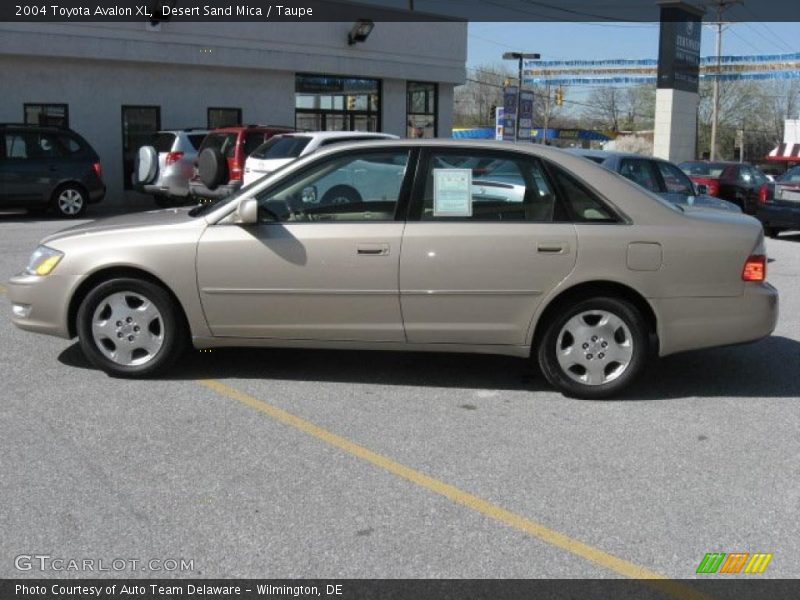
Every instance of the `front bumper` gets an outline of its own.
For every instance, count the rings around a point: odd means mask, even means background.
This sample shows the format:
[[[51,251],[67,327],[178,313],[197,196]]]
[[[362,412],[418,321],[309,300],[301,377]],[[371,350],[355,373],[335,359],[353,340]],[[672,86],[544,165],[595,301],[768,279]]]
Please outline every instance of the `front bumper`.
[[[654,299],[650,300],[658,316],[659,330],[660,356],[696,349],[752,342],[770,335],[776,327],[779,308],[778,291],[768,283],[746,283],[743,295],[731,297],[713,297]]]
[[[78,276],[67,277],[52,273],[46,276],[20,274],[11,278],[8,283],[8,297],[12,305],[12,323],[21,329],[70,339],[68,320],[69,299],[78,281]]]

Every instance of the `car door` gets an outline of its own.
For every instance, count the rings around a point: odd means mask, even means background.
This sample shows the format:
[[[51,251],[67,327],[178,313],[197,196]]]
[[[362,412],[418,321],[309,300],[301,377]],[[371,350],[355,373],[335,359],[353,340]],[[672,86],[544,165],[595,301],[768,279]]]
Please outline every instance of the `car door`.
[[[576,262],[576,231],[574,225],[566,221],[542,164],[538,159],[525,154],[505,151],[474,149],[441,149],[433,147],[423,151],[409,219],[404,233],[400,267],[400,297],[407,340],[412,343],[440,343],[521,345],[525,343],[529,325],[542,296],[567,276]]]
[[[7,130],[4,135],[5,159],[2,169],[4,182],[4,204],[17,206],[40,205],[48,200],[47,196],[51,186],[51,180],[58,163],[45,157],[39,145],[43,140],[36,132],[17,130]]]
[[[413,170],[412,149],[408,147],[344,152],[326,156],[259,193],[259,223],[252,225],[219,224],[208,227],[198,245],[197,272],[200,296],[209,326],[215,336],[309,340],[370,341],[405,341],[399,301],[398,272],[405,211]],[[322,192],[331,188],[331,178],[340,181],[342,172],[356,169],[387,174],[387,164],[393,165],[394,189],[379,192],[354,180],[348,192],[332,198]]]

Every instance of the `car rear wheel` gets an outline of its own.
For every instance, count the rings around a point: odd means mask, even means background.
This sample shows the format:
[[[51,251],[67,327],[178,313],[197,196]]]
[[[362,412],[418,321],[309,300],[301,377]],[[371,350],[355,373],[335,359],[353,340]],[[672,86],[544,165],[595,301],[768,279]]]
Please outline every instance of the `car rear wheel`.
[[[597,297],[575,303],[567,307],[548,322],[537,351],[539,364],[546,379],[555,387],[567,396],[590,399],[601,399],[614,395],[630,384],[643,368],[646,361],[648,350],[648,333],[643,317],[635,306],[622,299],[610,297]]]
[[[69,184],[60,187],[53,193],[53,205],[58,215],[63,218],[78,218],[85,212],[87,203],[87,197],[86,193],[80,186]]]
[[[129,278],[118,278],[102,282],[89,292],[81,304],[77,314],[77,327],[81,349],[92,363],[112,376],[123,377],[143,377],[153,375],[164,370],[175,361],[184,348],[186,335],[181,313],[170,295],[161,287],[144,280]]]
[[[764,233],[767,237],[772,238],[777,238],[781,230],[777,228],[769,226],[764,226]]]

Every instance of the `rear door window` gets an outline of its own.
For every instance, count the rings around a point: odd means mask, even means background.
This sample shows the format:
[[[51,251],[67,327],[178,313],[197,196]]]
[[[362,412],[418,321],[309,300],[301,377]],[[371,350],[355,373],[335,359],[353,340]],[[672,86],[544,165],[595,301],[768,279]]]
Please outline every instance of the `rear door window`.
[[[463,151],[453,152],[433,152],[429,155],[427,175],[420,216],[422,221],[459,220],[488,221],[516,221],[553,222],[556,207],[555,195],[544,173],[542,165],[538,159],[506,154]]]

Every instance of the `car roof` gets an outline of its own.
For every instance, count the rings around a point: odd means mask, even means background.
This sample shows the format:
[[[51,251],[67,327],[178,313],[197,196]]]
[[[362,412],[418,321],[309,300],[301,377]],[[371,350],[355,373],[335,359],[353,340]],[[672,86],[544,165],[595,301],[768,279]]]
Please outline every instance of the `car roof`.
[[[309,131],[307,132],[289,132],[281,135],[288,137],[294,136],[303,137],[310,137],[322,140],[342,138],[352,138],[357,137],[383,139],[399,139],[398,135],[376,132],[350,131]]]
[[[623,158],[635,158],[655,160],[664,160],[657,157],[644,155],[631,152],[627,152],[604,150],[597,150],[577,148],[569,148],[564,151],[581,156],[587,157],[604,158],[618,157]]]

